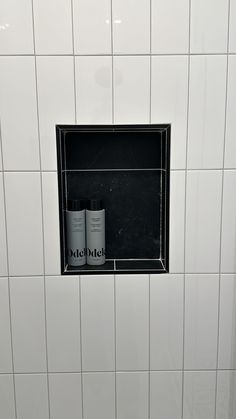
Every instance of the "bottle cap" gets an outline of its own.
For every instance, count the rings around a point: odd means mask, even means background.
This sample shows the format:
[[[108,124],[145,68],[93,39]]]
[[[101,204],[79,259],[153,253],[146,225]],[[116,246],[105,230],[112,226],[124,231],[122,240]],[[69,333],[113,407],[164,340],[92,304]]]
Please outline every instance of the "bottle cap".
[[[92,199],[90,200],[89,200],[87,204],[87,208],[88,210],[97,211],[102,210],[104,208],[103,205],[103,201],[100,199]]]
[[[72,199],[67,201],[67,210],[70,211],[80,211],[86,208],[86,201],[83,199],[75,200],[77,199]]]

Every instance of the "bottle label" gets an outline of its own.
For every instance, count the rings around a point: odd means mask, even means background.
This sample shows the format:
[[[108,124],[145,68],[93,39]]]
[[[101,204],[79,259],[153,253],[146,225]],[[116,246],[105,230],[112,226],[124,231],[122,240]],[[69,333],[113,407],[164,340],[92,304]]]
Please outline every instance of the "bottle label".
[[[100,257],[104,257],[105,255],[105,250],[104,248],[100,249],[91,249],[87,248],[87,256],[98,258]]]
[[[86,254],[86,250],[85,248],[83,249],[78,249],[72,250],[74,249],[68,249],[68,257],[73,258],[81,258],[85,256]]]

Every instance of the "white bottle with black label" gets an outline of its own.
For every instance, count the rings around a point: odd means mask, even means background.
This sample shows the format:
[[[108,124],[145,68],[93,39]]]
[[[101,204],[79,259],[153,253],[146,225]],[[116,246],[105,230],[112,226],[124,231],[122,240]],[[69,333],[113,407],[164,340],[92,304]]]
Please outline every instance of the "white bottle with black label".
[[[69,265],[74,266],[80,266],[86,264],[86,231],[85,212],[85,208],[86,204],[84,200],[68,200],[67,206],[66,217],[67,243],[67,260]]]
[[[87,205],[86,214],[86,230],[87,252],[87,264],[92,265],[101,265],[105,263],[105,209],[103,208],[103,204],[101,200],[92,199],[88,201]]]

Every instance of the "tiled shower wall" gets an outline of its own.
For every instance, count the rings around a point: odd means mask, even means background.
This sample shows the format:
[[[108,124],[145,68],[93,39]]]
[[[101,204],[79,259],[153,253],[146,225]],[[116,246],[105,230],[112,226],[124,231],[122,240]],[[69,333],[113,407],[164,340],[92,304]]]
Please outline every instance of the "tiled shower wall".
[[[0,108],[1,130],[0,189],[0,419],[236,419],[236,85],[236,0],[0,0]],[[171,186],[170,275],[60,277],[55,131],[55,124],[172,123]]]

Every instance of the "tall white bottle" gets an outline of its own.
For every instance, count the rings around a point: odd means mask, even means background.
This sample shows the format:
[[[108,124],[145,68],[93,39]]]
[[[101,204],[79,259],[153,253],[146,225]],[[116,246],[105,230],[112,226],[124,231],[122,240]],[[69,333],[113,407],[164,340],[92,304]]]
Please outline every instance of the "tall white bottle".
[[[86,204],[84,200],[68,200],[67,204],[66,219],[67,241],[67,260],[69,265],[74,266],[80,266],[86,264],[86,234],[85,227],[86,229],[85,214],[85,208]]]
[[[87,253],[87,264],[92,265],[101,265],[105,263],[105,210],[103,206],[102,200],[93,199],[88,201],[87,205],[86,214],[86,231]]]

